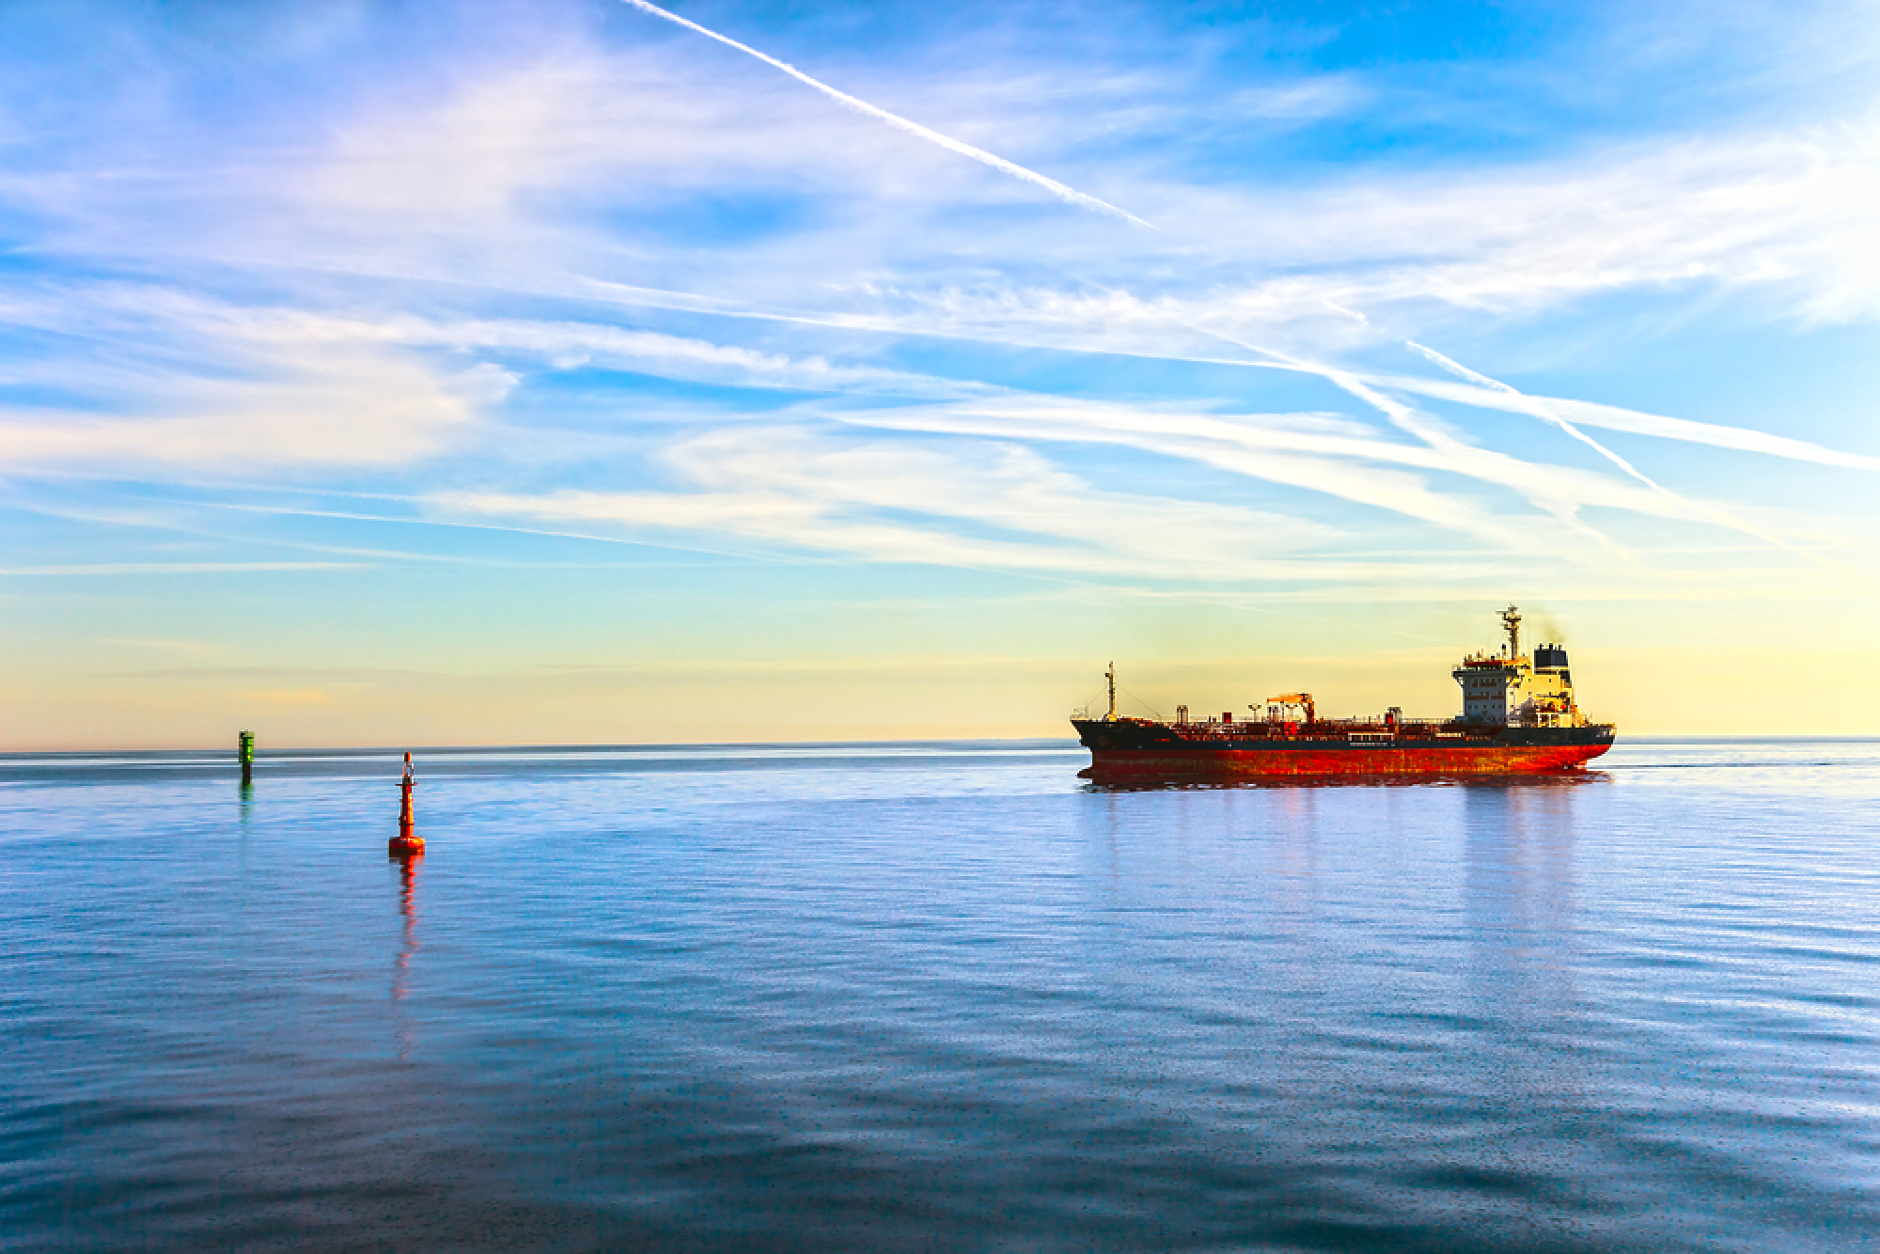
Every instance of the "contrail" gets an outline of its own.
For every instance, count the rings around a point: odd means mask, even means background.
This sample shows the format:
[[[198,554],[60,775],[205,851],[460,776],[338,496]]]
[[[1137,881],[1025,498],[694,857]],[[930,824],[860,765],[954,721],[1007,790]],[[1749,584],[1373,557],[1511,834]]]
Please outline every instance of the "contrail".
[[[647,0],[622,0],[630,6],[693,31],[764,62],[855,111],[1002,172],[1048,190],[1067,203],[1113,216],[1158,233],[1162,229],[1117,207],[1022,166],[938,132],[845,93],[810,76],[787,63],[652,4]]]
[[[1798,554],[1823,566],[1834,565],[1819,556],[1754,527],[1720,510],[1686,499],[1643,473],[1622,457],[1513,387],[1471,369],[1434,350],[1413,341],[1406,341],[1407,346],[1440,367],[1472,383],[1507,395],[1516,401],[1523,412],[1549,423],[1592,448],[1637,481],[1686,509],[1701,513],[1730,528]]]
[[[1508,395],[1519,400],[1522,411],[1549,423],[1592,448],[1640,483],[1689,507],[1689,503],[1641,472],[1625,459],[1587,435],[1572,424],[1533,402],[1513,387],[1475,371],[1436,351],[1412,341],[1406,341],[1407,346],[1442,368],[1473,383]]]
[[[1273,359],[1285,368],[1319,376],[1383,414],[1392,425],[1420,440],[1430,449],[1453,456],[1473,456],[1477,452],[1422,420],[1415,409],[1400,403],[1346,371],[1312,363],[1268,347],[1248,343],[1223,333],[1189,323],[1183,323],[1188,329]],[[1546,498],[1512,483],[1506,483],[1567,526],[1630,560],[1629,553],[1581,517],[1576,508]]]

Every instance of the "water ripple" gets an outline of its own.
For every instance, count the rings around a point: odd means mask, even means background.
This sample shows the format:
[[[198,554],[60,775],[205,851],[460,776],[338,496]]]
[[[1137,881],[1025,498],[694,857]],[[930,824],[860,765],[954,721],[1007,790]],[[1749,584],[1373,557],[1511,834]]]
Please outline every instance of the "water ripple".
[[[1860,741],[1625,742],[1573,787],[1529,781],[1100,791],[1074,778],[1083,756],[1063,743],[474,749],[420,753],[422,861],[388,864],[398,760],[389,750],[264,754],[252,790],[233,783],[226,754],[0,755],[0,1246],[8,1250],[688,1249],[1848,1250],[1880,1239],[1879,745]]]

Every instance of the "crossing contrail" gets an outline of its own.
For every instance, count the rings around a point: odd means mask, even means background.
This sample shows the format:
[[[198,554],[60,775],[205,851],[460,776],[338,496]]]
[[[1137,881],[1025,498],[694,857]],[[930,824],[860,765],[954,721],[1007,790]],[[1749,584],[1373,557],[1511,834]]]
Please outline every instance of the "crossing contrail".
[[[880,108],[827,85],[787,63],[652,4],[647,0],[622,0],[630,6],[693,31],[768,64],[851,109],[955,153],[1050,191],[1067,203],[1115,217],[1144,228],[1160,232],[1160,228],[1124,210],[1029,169]]]
[[[1625,459],[1584,433],[1572,424],[1532,401],[1513,387],[1473,370],[1434,350],[1413,341],[1406,341],[1407,346],[1440,367],[1468,381],[1515,398],[1524,412],[1549,423],[1592,448],[1632,477],[1651,489],[1679,500],[1680,504],[1689,505],[1669,490],[1641,472]]]
[[[1511,386],[1466,367],[1441,353],[1412,341],[1405,341],[1406,345],[1436,365],[1472,383],[1507,395],[1526,413],[1548,423],[1589,446],[1637,481],[1686,509],[1700,513],[1730,528],[1797,554],[1824,566],[1832,565],[1817,555],[1751,525],[1723,511],[1689,500],[1645,475],[1624,458],[1584,433],[1577,427]]]

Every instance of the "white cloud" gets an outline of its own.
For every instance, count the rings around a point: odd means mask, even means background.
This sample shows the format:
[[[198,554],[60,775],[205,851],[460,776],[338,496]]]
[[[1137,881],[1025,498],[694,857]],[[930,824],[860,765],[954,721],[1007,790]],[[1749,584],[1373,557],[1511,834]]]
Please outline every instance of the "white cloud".
[[[1377,433],[1324,432],[1299,425],[1293,415],[1202,415],[1137,407],[1024,398],[1007,402],[915,407],[841,416],[849,422],[896,429],[1054,442],[1121,444],[1166,457],[1194,461],[1250,479],[1303,489],[1457,532],[1493,547],[1599,557],[1570,542],[1550,518],[1516,514],[1492,498],[1435,486],[1438,475],[1454,475],[1513,491],[1542,507],[1552,520],[1570,521],[1580,509],[1596,507],[1661,518],[1713,522],[1705,511],[1603,474],[1520,459],[1453,441],[1435,445],[1388,440]]]
[[[149,466],[240,469],[262,466],[390,467],[436,451],[472,421],[478,408],[499,399],[514,380],[492,366],[476,366],[443,377],[406,358],[352,347],[303,350],[266,377],[245,379],[173,378],[165,395],[152,398],[144,412],[109,416],[0,408],[0,466],[20,468],[80,465],[93,468]]]
[[[215,574],[328,570],[345,569],[354,564],[327,562],[136,562],[96,563],[11,567],[0,567],[0,577],[36,578],[47,577],[93,577],[134,575],[169,576],[184,574]],[[153,642],[136,641],[126,643],[149,644]]]
[[[738,536],[745,540],[874,560],[1147,578],[1244,579],[1264,574],[1292,578],[1327,578],[1328,562],[1290,559],[1292,554],[1337,543],[1341,534],[1328,526],[1250,509],[1099,490],[1019,445],[958,440],[924,441],[836,438],[793,429],[718,431],[683,442],[669,453],[670,466],[691,486],[686,492],[560,491],[546,494],[450,493],[433,497],[434,505],[450,511],[637,529],[697,530]],[[1368,563],[1332,563],[1350,574]]]

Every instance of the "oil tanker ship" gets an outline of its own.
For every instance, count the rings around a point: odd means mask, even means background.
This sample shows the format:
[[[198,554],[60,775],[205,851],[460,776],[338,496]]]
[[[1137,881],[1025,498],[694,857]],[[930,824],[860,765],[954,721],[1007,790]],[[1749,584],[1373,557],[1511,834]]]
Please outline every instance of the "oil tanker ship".
[[[1541,643],[1528,656],[1520,653],[1520,614],[1512,604],[1500,617],[1508,639],[1498,650],[1465,656],[1452,673],[1462,690],[1462,714],[1445,720],[1405,719],[1397,706],[1376,718],[1320,719],[1311,693],[1296,692],[1269,697],[1263,707],[1249,706],[1255,717],[1236,721],[1233,711],[1194,721],[1182,705],[1173,722],[1117,716],[1115,667],[1109,669],[1109,712],[1104,718],[1074,716],[1071,721],[1093,761],[1080,775],[1100,784],[1202,783],[1282,777],[1369,776],[1452,776],[1575,771],[1612,747],[1615,725],[1588,722],[1576,706],[1565,648]]]

